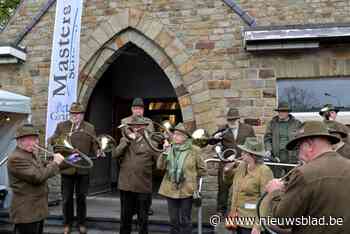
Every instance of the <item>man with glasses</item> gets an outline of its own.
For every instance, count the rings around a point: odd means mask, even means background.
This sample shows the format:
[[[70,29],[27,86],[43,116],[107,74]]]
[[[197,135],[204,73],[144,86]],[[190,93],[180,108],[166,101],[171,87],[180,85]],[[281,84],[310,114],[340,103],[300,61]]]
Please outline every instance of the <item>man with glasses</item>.
[[[32,124],[25,124],[17,130],[16,137],[17,146],[13,153],[9,156],[7,165],[10,185],[13,193],[13,198],[11,202],[10,212],[10,219],[14,226],[14,234],[42,234],[44,222],[48,215],[48,193],[47,180],[59,173],[59,167],[65,158],[60,154],[54,154],[54,160],[47,163],[42,162],[38,156],[37,148],[36,145],[39,144],[39,132]]]
[[[274,217],[291,217],[300,219],[304,218],[318,219],[321,224],[323,218],[329,224],[332,219],[337,219],[338,224],[332,225],[312,225],[312,222],[305,225],[299,225],[295,224],[287,227],[292,229],[292,233],[299,234],[313,234],[330,233],[345,234],[349,233],[350,227],[350,212],[348,206],[349,201],[348,194],[350,190],[350,161],[332,150],[332,145],[337,143],[341,140],[335,136],[330,134],[325,124],[319,121],[306,121],[301,127],[295,139],[291,140],[287,145],[287,150],[299,150],[298,156],[305,164],[297,168],[283,181],[276,179],[272,180],[267,184],[266,189],[270,196],[272,215]]]

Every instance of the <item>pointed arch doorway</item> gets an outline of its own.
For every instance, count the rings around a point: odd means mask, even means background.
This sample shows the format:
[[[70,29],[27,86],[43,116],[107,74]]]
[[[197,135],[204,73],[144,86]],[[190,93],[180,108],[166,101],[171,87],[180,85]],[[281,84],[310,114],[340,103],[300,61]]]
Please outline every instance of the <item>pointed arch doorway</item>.
[[[118,55],[114,61],[109,66],[97,83],[89,99],[86,115],[86,119],[90,122],[94,124],[97,134],[106,133],[112,135],[119,143],[120,135],[119,127],[121,119],[131,115],[131,105],[133,98],[140,97],[144,99],[145,105],[145,111],[144,115],[159,123],[164,120],[170,120],[174,123],[182,121],[182,115],[177,96],[173,87],[167,76],[159,65],[145,51],[130,42],[118,50]],[[95,161],[95,165],[91,172],[90,183],[90,193],[99,193],[116,189],[117,183],[117,162],[109,157]],[[153,188],[154,194],[158,189],[161,181],[162,175],[159,171],[154,168],[153,179],[154,184]]]

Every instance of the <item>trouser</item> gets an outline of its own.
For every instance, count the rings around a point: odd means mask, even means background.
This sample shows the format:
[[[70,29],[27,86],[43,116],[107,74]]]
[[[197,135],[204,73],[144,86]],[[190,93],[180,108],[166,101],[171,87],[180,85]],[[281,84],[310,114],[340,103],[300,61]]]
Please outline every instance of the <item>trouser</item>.
[[[228,184],[224,183],[223,176],[223,169],[225,165],[224,163],[219,163],[218,174],[218,184],[217,203],[217,211],[223,213],[224,215],[227,211],[228,200],[229,194],[230,185],[226,185]]]
[[[252,229],[251,228],[247,228],[239,227],[232,233],[237,234],[251,234]],[[261,231],[260,234],[264,234],[267,232]]]
[[[127,191],[120,190],[121,211],[120,226],[120,234],[130,234],[132,229],[132,218],[135,213],[137,214],[138,234],[148,234],[148,213],[150,205],[151,193],[139,193]]]
[[[168,211],[170,219],[170,226],[171,224],[170,234],[191,234],[192,232],[192,222],[191,218],[192,210],[192,197],[188,198],[178,199],[167,198],[168,207]]]
[[[14,226],[14,234],[42,234],[43,232],[43,225],[44,221],[43,220],[41,221],[30,223],[20,224],[22,223],[16,224]]]
[[[74,175],[62,175],[62,183],[61,181],[62,186],[63,208],[63,217],[65,225],[72,225],[74,217],[74,202],[73,195],[75,189],[76,196],[77,220],[79,225],[85,225],[86,217],[86,197],[88,192],[89,182],[89,175],[80,175],[76,174]]]

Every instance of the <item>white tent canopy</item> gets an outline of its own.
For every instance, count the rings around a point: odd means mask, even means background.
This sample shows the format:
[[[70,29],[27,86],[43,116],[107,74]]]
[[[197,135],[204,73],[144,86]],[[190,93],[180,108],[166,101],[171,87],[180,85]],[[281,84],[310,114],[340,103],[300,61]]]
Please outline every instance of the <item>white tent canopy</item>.
[[[0,186],[2,185],[8,187],[9,183],[8,179],[6,158],[12,153],[16,146],[16,142],[14,138],[16,130],[22,123],[27,121],[30,117],[31,111],[31,98],[21,95],[2,90],[0,90],[0,117],[5,114],[6,118],[0,118],[0,163],[3,162],[0,166]],[[5,205],[8,206],[9,201],[7,201]],[[11,196],[7,196],[8,199]]]
[[[0,112],[20,113],[25,114],[30,114],[31,112],[31,99],[28,97],[10,92],[2,90],[0,90]]]

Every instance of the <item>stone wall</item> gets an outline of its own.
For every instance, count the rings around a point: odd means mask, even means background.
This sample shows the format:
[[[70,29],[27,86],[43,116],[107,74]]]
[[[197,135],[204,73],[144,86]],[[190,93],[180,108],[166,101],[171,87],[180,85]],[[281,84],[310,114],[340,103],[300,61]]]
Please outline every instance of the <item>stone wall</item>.
[[[166,72],[176,90],[187,126],[191,128],[198,127],[207,128],[211,131],[224,122],[226,112],[229,107],[238,107],[244,118],[260,118],[264,124],[255,128],[258,134],[262,135],[266,121],[272,117],[276,101],[276,78],[339,76],[346,76],[350,74],[350,51],[347,45],[328,46],[319,50],[279,52],[247,53],[242,46],[241,30],[244,25],[237,15],[221,0],[96,0],[84,2],[81,37],[80,100],[86,103],[101,74],[106,67],[102,62],[88,78],[86,72],[91,64],[91,60],[96,54],[96,50],[106,44],[118,49],[128,42],[138,43]],[[55,9],[55,4],[20,44],[27,48],[28,58],[24,64],[14,65],[0,65],[0,83],[2,88],[32,97],[33,123],[39,126],[44,131],[53,26]],[[350,1],[344,0],[239,0],[240,5],[257,19],[257,26],[321,23],[339,23],[350,22]],[[12,41],[27,25],[46,1],[42,0],[24,0],[22,6],[4,32],[0,33],[0,41]],[[216,176],[207,179],[205,196],[209,202],[207,214],[213,214],[215,206]],[[113,59],[113,53],[106,52],[102,61]],[[215,174],[215,168],[211,168],[211,174]]]

